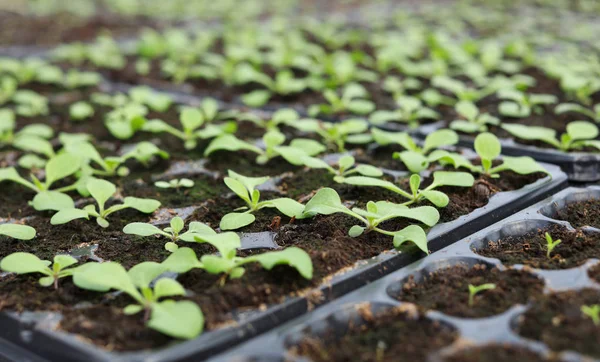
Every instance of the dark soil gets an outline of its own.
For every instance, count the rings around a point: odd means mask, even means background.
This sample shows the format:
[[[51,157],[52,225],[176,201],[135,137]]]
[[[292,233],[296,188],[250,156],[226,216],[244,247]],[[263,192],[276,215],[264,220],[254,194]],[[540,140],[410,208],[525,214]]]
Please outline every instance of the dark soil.
[[[588,270],[588,274],[590,278],[599,283],[600,283],[600,264],[597,264]]]
[[[556,215],[547,215],[550,217],[561,220],[568,221],[572,226],[577,228],[585,226],[591,226],[596,228],[600,228],[600,218],[597,216],[600,215],[600,200],[594,199],[576,202],[567,204],[563,209],[557,211]]]
[[[600,291],[592,289],[584,289],[577,291],[569,291],[550,294],[545,296],[531,306],[519,319],[517,330],[521,336],[543,342],[553,351],[561,351],[572,350],[596,358],[600,358],[600,330],[590,319],[581,312],[581,306],[600,304]]]
[[[590,258],[600,258],[600,235],[594,234],[586,234],[580,230],[570,231],[562,226],[556,225],[544,229],[540,229],[521,236],[508,237],[495,241],[488,242],[487,246],[473,251],[483,256],[500,259],[505,265],[523,264],[534,268],[545,269],[565,269],[579,266],[583,264]],[[547,231],[555,241],[559,238],[562,242],[555,247],[548,259],[547,254],[547,243],[545,237]]]
[[[403,283],[402,290],[399,295],[394,295],[399,301],[414,303],[422,310],[436,310],[452,316],[467,318],[479,318],[492,316],[502,313],[517,304],[527,304],[529,300],[540,296],[543,291],[544,283],[542,279],[528,272],[509,269],[504,271],[481,264],[469,268],[461,263],[454,266],[438,270],[428,276],[422,281],[415,280],[413,274]],[[478,293],[474,298],[473,306],[468,306],[469,292],[469,285],[479,286],[486,283],[496,283],[496,288]]]
[[[430,353],[449,345],[457,339],[458,335],[452,328],[435,321],[430,320],[421,315],[415,315],[400,308],[391,309],[374,315],[368,308],[359,311],[364,322],[359,325],[349,323],[346,331],[330,330],[318,335],[306,337],[297,345],[289,349],[292,354],[306,357],[315,362],[322,361],[425,361]]]
[[[446,362],[512,362],[516,361],[539,362],[555,360],[556,359],[548,359],[533,351],[522,347],[508,345],[489,345],[481,347],[466,348],[456,353],[454,353],[449,357],[442,359]]]

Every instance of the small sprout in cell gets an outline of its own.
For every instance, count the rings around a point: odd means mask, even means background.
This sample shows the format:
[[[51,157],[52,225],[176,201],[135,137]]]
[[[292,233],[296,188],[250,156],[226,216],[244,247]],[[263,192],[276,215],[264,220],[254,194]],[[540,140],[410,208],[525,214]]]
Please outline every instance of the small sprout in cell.
[[[33,254],[21,252],[16,252],[4,257],[0,263],[0,268],[4,271],[19,274],[40,273],[46,275],[39,279],[39,284],[45,287],[53,285],[54,289],[58,289],[58,280],[64,277],[71,276],[75,272],[76,268],[68,268],[78,262],[76,259],[68,255],[55,255],[53,262],[46,260],[42,260]]]
[[[194,236],[198,235],[207,234],[217,234],[214,230],[207,225],[203,223],[195,221],[191,222],[188,226],[188,231],[182,233],[185,224],[182,218],[178,217],[174,217],[170,222],[170,226],[162,230],[154,225],[147,223],[136,222],[126,225],[122,231],[126,234],[132,234],[140,236],[144,236],[161,235],[170,239],[172,241],[165,244],[165,249],[172,252],[178,249],[176,242],[180,240],[188,242],[195,242]]]
[[[375,104],[371,101],[367,99],[369,95],[367,91],[362,85],[353,83],[345,86],[342,91],[341,96],[335,91],[330,89],[326,89],[323,94],[328,103],[324,104],[310,106],[308,112],[311,117],[314,117],[320,114],[329,115],[343,113],[349,113],[361,115],[369,114],[375,110]]]
[[[379,177],[383,176],[383,171],[380,169],[374,166],[363,164],[355,164],[355,158],[349,155],[341,156],[336,165],[337,169],[322,160],[307,155],[301,158],[304,165],[305,166],[312,169],[324,169],[334,176],[334,181],[339,182],[343,182],[344,178],[356,174],[371,177]]]
[[[542,114],[544,110],[543,106],[553,104],[557,102],[557,98],[555,96],[546,94],[527,94],[517,90],[503,89],[498,92],[498,98],[505,100],[499,104],[499,110],[500,114],[510,117],[519,118],[529,117],[533,112],[537,114]]]
[[[172,188],[178,190],[183,187],[184,188],[190,188],[194,186],[194,181],[191,180],[186,178],[181,178],[183,179],[175,179],[168,181],[158,181],[153,184],[157,187],[165,189]]]
[[[549,258],[550,260],[552,251],[562,242],[560,239],[556,240],[553,240],[552,236],[547,232],[545,234],[545,239],[547,243],[546,248],[547,252],[546,253],[548,260]]]
[[[468,285],[469,291],[468,307],[472,307],[474,304],[474,299],[476,295],[477,294],[484,291],[488,290],[492,290],[496,288],[496,284],[490,283],[488,283],[477,286],[470,284]]]
[[[600,304],[596,304],[594,305],[582,305],[580,309],[582,314],[586,316],[591,319],[595,326],[600,326]]]
[[[450,128],[461,132],[472,133],[487,131],[488,125],[492,125],[496,126],[500,124],[499,119],[487,113],[481,113],[474,103],[467,101],[460,101],[455,106],[455,111],[465,119],[455,120],[450,123]]]
[[[424,106],[419,98],[408,96],[401,96],[396,100],[398,107],[396,110],[389,111],[387,110],[378,110],[372,113],[369,117],[369,122],[374,125],[383,125],[390,122],[397,122],[406,123],[409,127],[414,128],[419,125],[419,121],[427,119],[430,120],[437,120],[441,116],[433,110]]]

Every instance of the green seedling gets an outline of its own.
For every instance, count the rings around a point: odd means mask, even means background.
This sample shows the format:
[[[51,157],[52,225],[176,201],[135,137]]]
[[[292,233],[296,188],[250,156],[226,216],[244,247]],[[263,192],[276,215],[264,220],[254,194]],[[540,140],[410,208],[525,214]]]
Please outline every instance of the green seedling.
[[[154,111],[163,113],[169,110],[169,109],[173,103],[173,99],[170,95],[154,91],[152,88],[145,86],[139,86],[131,89],[128,94],[130,98],[133,102],[147,106]]]
[[[194,268],[200,268],[211,274],[223,274],[219,284],[223,286],[227,279],[237,279],[242,277],[245,272],[244,265],[251,263],[259,263],[265,270],[271,270],[278,265],[286,265],[297,270],[300,275],[306,279],[313,279],[313,268],[312,261],[308,253],[299,247],[289,247],[279,251],[266,252],[245,257],[237,256],[237,250],[242,246],[239,237],[234,231],[217,234],[206,234],[194,236],[197,243],[207,243],[217,248],[218,254],[210,255],[203,255],[199,261],[193,249],[183,247],[173,252],[162,264],[170,271],[178,273],[185,273]]]
[[[344,178],[355,174],[371,177],[379,177],[383,176],[383,171],[376,167],[364,164],[355,164],[355,158],[349,155],[342,156],[336,163],[337,168],[335,168],[323,160],[309,156],[305,154],[299,154],[296,158],[301,159],[304,166],[313,169],[324,169],[334,176],[334,181],[342,183]]]
[[[420,189],[421,179],[417,173],[410,176],[410,193],[404,190],[389,181],[369,177],[359,176],[348,177],[343,180],[343,183],[356,186],[371,186],[384,188],[394,192],[409,200],[402,205],[408,205],[421,202],[427,200],[437,207],[446,207],[449,202],[449,197],[441,191],[434,189],[446,186],[461,187],[472,187],[474,183],[474,178],[470,173],[460,172],[437,171],[433,173],[433,182],[424,189]]]
[[[568,112],[573,112],[581,114],[586,116],[592,119],[596,123],[600,122],[600,103],[593,106],[593,109],[590,109],[584,106],[574,103],[562,103],[557,105],[555,109],[555,114],[562,114]]]
[[[585,147],[591,147],[600,150],[600,141],[595,139],[599,133],[598,128],[595,124],[585,121],[575,121],[569,123],[566,128],[566,133],[564,133],[558,138],[555,130],[549,128],[534,126],[527,126],[519,124],[503,124],[501,127],[517,138],[530,141],[540,141],[548,144],[564,152],[580,150]]]
[[[149,328],[156,330],[171,337],[183,339],[192,339],[202,333],[204,322],[204,316],[198,305],[190,301],[177,301],[170,299],[165,300],[163,298],[185,296],[185,289],[176,280],[160,276],[168,270],[161,264],[152,262],[145,262],[138,264],[127,271],[119,264],[114,262],[105,262],[103,263],[88,263],[81,267],[73,276],[74,282],[79,288],[102,292],[113,290],[121,291],[134,299],[137,304],[130,304],[123,309],[123,313],[130,316],[144,311],[144,320]]]
[[[562,242],[560,239],[556,240],[553,240],[552,236],[547,232],[546,231],[545,236],[545,237],[547,244],[546,248],[547,250],[546,254],[548,259],[550,259],[552,251]]]
[[[9,145],[27,152],[32,152],[44,155],[48,158],[55,156],[54,148],[48,140],[54,136],[54,132],[52,128],[44,124],[33,124],[25,126],[20,131],[15,132],[16,125],[14,112],[9,109],[0,109],[0,146]]]
[[[29,90],[17,90],[12,97],[12,102],[15,103],[15,113],[19,115],[24,117],[28,117],[43,116],[48,115],[49,111],[47,98],[33,91]]]
[[[183,229],[185,225],[183,219],[179,217],[174,217],[170,222],[170,226],[162,230],[154,225],[147,223],[134,222],[129,224],[124,227],[123,232],[127,234],[131,234],[145,237],[155,235],[160,235],[168,238],[172,241],[165,244],[165,249],[172,252],[178,249],[176,242],[180,240],[188,242],[193,242],[195,241],[194,237],[198,234],[216,234],[216,232],[204,223],[194,221],[189,224],[188,231],[182,233]]]
[[[411,225],[397,231],[391,231],[385,230],[379,227],[380,224],[388,220],[401,217],[407,218],[421,222],[428,226],[434,226],[439,220],[439,212],[434,208],[430,206],[425,206],[413,208],[384,201],[374,202],[370,201],[367,205],[367,210],[357,208],[349,209],[342,203],[340,198],[336,191],[330,188],[322,188],[316,193],[306,205],[304,211],[305,215],[312,215],[316,214],[329,215],[337,213],[343,213],[360,221],[362,225],[355,225],[350,228],[349,233],[350,237],[357,237],[365,233],[373,232],[372,231],[393,237],[393,242],[395,247],[399,247],[406,242],[413,242],[421,250],[428,253],[427,242],[427,238],[424,230],[419,225]]]
[[[92,178],[86,184],[87,189],[91,195],[97,202],[98,210],[95,205],[86,205],[83,209],[71,208],[62,209],[51,218],[51,225],[65,224],[76,219],[89,219],[90,216],[95,217],[97,222],[101,227],[105,228],[110,225],[106,218],[113,213],[125,209],[132,208],[144,213],[152,213],[160,206],[160,202],[152,199],[144,199],[133,197],[125,197],[122,204],[117,204],[105,209],[105,205],[109,198],[116,193],[116,189],[115,185],[105,180]]]
[[[238,229],[251,224],[255,221],[255,217],[253,213],[263,208],[275,208],[288,217],[303,218],[304,205],[290,198],[278,198],[264,201],[260,201],[260,191],[256,187],[268,181],[270,177],[247,177],[236,173],[228,169],[228,176],[224,180],[227,187],[231,190],[247,204],[245,206],[235,210],[247,210],[243,212],[234,212],[224,215],[220,222],[220,230],[231,230]]]
[[[383,110],[379,110],[372,113],[369,117],[369,123],[376,125],[382,125],[391,122],[396,122],[407,123],[409,127],[414,128],[418,126],[420,120],[426,119],[435,120],[439,119],[439,114],[431,109],[423,106],[422,102],[418,98],[409,96],[401,96],[396,99],[399,108],[393,111]]]
[[[105,119],[105,125],[113,136],[121,140],[130,139],[135,133],[143,128],[147,121],[145,118],[148,112],[148,108],[145,106],[134,102],[130,102],[121,105],[106,114]]]
[[[450,123],[450,128],[462,132],[469,133],[473,133],[487,131],[489,125],[499,126],[500,122],[499,119],[487,113],[480,113],[479,110],[475,104],[469,101],[460,101],[455,106],[455,111],[465,119],[455,120]]]
[[[469,291],[468,307],[473,307],[474,303],[474,298],[477,294],[487,290],[492,290],[496,288],[496,284],[491,283],[488,283],[477,286],[475,286],[471,284],[468,285]]]
[[[165,189],[170,188],[177,189],[177,190],[183,187],[186,188],[190,188],[194,186],[194,181],[191,180],[186,178],[181,178],[183,179],[175,179],[168,181],[158,181],[153,184],[157,187]]]
[[[599,303],[594,305],[582,305],[580,309],[582,314],[590,318],[594,324],[596,326],[600,326],[600,307]]]
[[[546,94],[527,94],[517,90],[503,89],[497,92],[498,98],[505,100],[499,104],[499,110],[500,114],[510,117],[521,118],[529,117],[534,112],[537,114],[542,114],[544,110],[543,106],[553,104],[557,102],[557,98],[555,96]]]
[[[95,113],[93,108],[88,102],[80,101],[73,104],[69,107],[69,113],[71,120],[79,122],[92,117]]]
[[[322,114],[329,115],[343,113],[351,113],[361,115],[369,114],[375,110],[375,104],[371,101],[367,99],[369,95],[365,88],[358,84],[352,83],[345,86],[342,91],[341,96],[333,90],[327,89],[322,93],[328,104],[311,105],[307,113],[312,117]]]
[[[257,83],[267,88],[253,91],[242,96],[242,101],[247,105],[253,107],[259,107],[264,105],[275,95],[288,95],[303,92],[308,86],[306,79],[301,79],[295,78],[293,73],[288,70],[283,70],[276,73],[274,79],[266,74],[259,72],[246,62],[237,66],[235,75],[236,79],[236,83],[240,84]]]
[[[76,268],[68,268],[78,262],[76,259],[68,255],[55,255],[53,263],[47,260],[42,260],[33,254],[21,252],[16,252],[4,257],[0,263],[0,268],[4,271],[19,274],[40,273],[46,275],[39,279],[39,284],[45,287],[53,285],[54,289],[58,289],[58,282],[60,278],[71,276],[76,270]]]
[[[29,240],[33,239],[36,235],[36,230],[32,227],[26,225],[14,224],[0,224],[0,236],[2,235],[10,238],[22,240]]]
[[[329,149],[339,152],[345,152],[345,147],[346,143],[350,143],[363,144],[372,141],[372,136],[365,132],[369,129],[368,124],[365,120],[359,119],[349,119],[339,122],[325,122],[312,119],[303,119],[290,125],[301,131],[318,134]]]
[[[455,96],[458,101],[463,101],[476,102],[495,92],[495,88],[490,86],[479,89],[474,87],[470,87],[458,80],[444,76],[436,76],[432,78],[432,86],[442,89],[451,93]]]

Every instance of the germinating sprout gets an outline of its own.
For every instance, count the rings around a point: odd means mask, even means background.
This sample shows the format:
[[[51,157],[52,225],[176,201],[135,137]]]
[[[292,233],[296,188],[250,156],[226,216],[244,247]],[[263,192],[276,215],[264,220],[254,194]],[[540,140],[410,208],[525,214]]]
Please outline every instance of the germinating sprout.
[[[505,89],[498,90],[497,96],[505,101],[501,102],[499,106],[499,111],[502,115],[511,117],[520,118],[529,117],[534,112],[537,114],[542,114],[544,110],[543,105],[548,105],[556,103],[558,99],[555,95],[541,94],[527,94],[517,90]]]
[[[428,119],[433,120],[439,119],[440,115],[433,110],[424,106],[419,98],[408,96],[401,96],[396,99],[398,107],[397,109],[391,111],[387,110],[378,110],[372,113],[369,117],[369,123],[376,125],[382,125],[391,122],[396,122],[407,123],[409,127],[414,128],[418,126],[420,120]]]
[[[461,132],[470,133],[482,132],[488,130],[488,125],[498,126],[500,123],[499,119],[487,113],[481,113],[475,104],[469,101],[460,101],[455,106],[455,111],[465,119],[455,120],[450,123],[450,128]]]
[[[10,224],[0,224],[0,236],[4,236],[15,239],[24,240],[29,240],[33,239],[36,235],[36,230],[32,227],[26,225],[16,224]]]
[[[224,181],[228,188],[244,201],[246,205],[233,211],[247,210],[243,212],[234,212],[224,215],[220,222],[220,230],[231,230],[238,229],[251,224],[255,221],[255,217],[253,213],[263,208],[275,208],[288,217],[303,218],[304,205],[290,198],[277,198],[269,200],[260,201],[260,192],[256,187],[268,181],[269,177],[247,177],[239,174],[231,170],[228,170],[228,177],[225,177]]]
[[[217,234],[214,230],[207,225],[203,223],[195,221],[189,223],[187,231],[182,233],[185,223],[181,217],[173,217],[170,222],[170,226],[161,230],[160,228],[148,223],[135,222],[129,224],[124,227],[123,232],[127,234],[132,234],[140,236],[145,236],[160,235],[171,239],[171,241],[165,244],[165,249],[172,252],[178,249],[176,242],[180,240],[188,242],[193,242],[195,241],[194,237],[198,234]]]
[[[79,262],[70,255],[56,255],[52,262],[46,260],[42,260],[33,254],[22,252],[16,252],[4,257],[0,263],[0,268],[4,271],[19,274],[40,273],[46,275],[39,279],[39,284],[45,287],[53,285],[54,289],[58,289],[58,279],[70,276],[76,271],[76,268],[68,268]]]
[[[600,304],[596,304],[594,305],[582,305],[580,309],[583,315],[587,316],[591,319],[595,326],[600,326]]]
[[[488,283],[477,286],[475,286],[471,284],[468,285],[469,291],[468,307],[472,307],[474,304],[474,299],[475,295],[481,292],[488,290],[492,290],[496,288],[496,284],[491,283]]]
[[[449,201],[449,197],[441,191],[435,189],[443,186],[466,187],[472,187],[474,183],[474,177],[469,173],[461,172],[437,171],[433,173],[433,182],[424,189],[420,189],[421,181],[421,177],[417,174],[412,174],[409,181],[410,187],[410,192],[406,191],[389,181],[370,177],[358,176],[354,176],[343,179],[343,183],[356,186],[371,186],[384,188],[405,197],[408,201],[402,205],[408,205],[421,202],[426,199],[437,207],[444,207],[448,205]]]
[[[158,181],[154,183],[155,186],[159,188],[163,188],[165,189],[169,188],[178,189],[182,187],[186,188],[190,188],[194,186],[194,181],[191,180],[186,178],[183,178],[179,179],[175,179],[168,181]]]
[[[204,324],[204,316],[198,305],[190,301],[177,301],[163,298],[185,296],[185,289],[176,280],[160,276],[168,270],[161,264],[153,262],[143,262],[136,265],[127,271],[119,264],[114,262],[94,263],[82,265],[73,276],[74,284],[81,288],[101,292],[107,292],[112,289],[125,293],[135,300],[137,304],[130,304],[123,309],[124,314],[131,315],[144,311],[144,321],[148,327],[175,338],[188,339],[194,338],[202,332]]]
[[[96,201],[98,208],[94,205],[88,205],[81,209],[72,207],[59,210],[51,219],[51,224],[54,225],[64,224],[74,220],[83,218],[87,219],[91,216],[96,218],[97,224],[104,228],[110,226],[107,217],[112,213],[129,208],[132,208],[144,213],[152,213],[160,206],[160,202],[156,200],[131,197],[125,197],[122,204],[116,204],[108,208],[104,208],[106,203],[116,192],[115,185],[105,180],[91,178],[86,185],[87,189],[91,195]]]
[[[309,200],[304,210],[304,214],[310,216],[317,214],[328,215],[338,213],[343,213],[360,221],[362,225],[353,225],[348,232],[351,237],[357,237],[365,233],[376,232],[393,237],[393,242],[395,247],[399,247],[406,242],[411,242],[424,252],[428,253],[427,242],[427,238],[424,230],[419,225],[410,225],[398,231],[391,231],[385,230],[379,227],[380,224],[388,220],[401,217],[412,219],[420,222],[428,226],[434,226],[439,220],[439,212],[434,208],[430,206],[425,206],[413,208],[385,201],[369,202],[366,210],[355,208],[350,209],[344,205],[336,191],[330,188],[322,188]]]
[[[562,242],[560,239],[556,240],[553,240],[552,236],[547,232],[545,233],[545,237],[547,244],[546,248],[547,250],[547,258],[551,259],[551,256],[550,256],[553,250]]]
[[[244,265],[251,263],[259,263],[265,270],[271,270],[278,265],[286,265],[297,270],[300,275],[306,279],[313,279],[313,267],[311,258],[306,251],[297,247],[289,247],[282,250],[265,252],[245,257],[237,256],[237,250],[242,246],[239,237],[234,231],[217,234],[206,234],[194,236],[197,243],[207,243],[213,246],[218,250],[218,254],[203,255],[199,260],[193,250],[186,247],[180,248],[172,253],[162,264],[170,271],[178,273],[185,273],[194,268],[202,269],[211,274],[223,274],[219,284],[224,285],[227,279],[237,279],[242,277],[245,272]]]
[[[351,113],[361,115],[369,114],[375,110],[375,104],[371,101],[367,99],[369,95],[365,88],[361,84],[352,83],[345,86],[341,92],[341,96],[333,90],[329,89],[324,90],[323,95],[328,103],[324,104],[312,105],[309,107],[308,114],[312,117],[322,114],[328,115],[342,113]]]
[[[503,124],[501,127],[517,138],[530,141],[540,141],[548,144],[564,152],[580,150],[585,147],[591,147],[600,150],[600,141],[594,139],[599,135],[598,127],[594,124],[586,121],[574,121],[566,125],[566,133],[563,133],[558,139],[556,131],[550,128],[535,126],[527,126],[519,124]]]

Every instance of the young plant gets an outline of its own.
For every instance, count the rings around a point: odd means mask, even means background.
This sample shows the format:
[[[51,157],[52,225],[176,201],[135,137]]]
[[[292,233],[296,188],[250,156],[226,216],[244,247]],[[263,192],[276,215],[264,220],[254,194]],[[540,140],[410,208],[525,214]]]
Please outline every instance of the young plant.
[[[144,213],[152,213],[160,206],[160,202],[152,199],[144,199],[133,197],[125,197],[122,204],[117,204],[105,209],[105,205],[109,198],[116,193],[116,189],[115,185],[105,180],[91,178],[86,185],[87,189],[98,205],[98,209],[93,205],[86,205],[83,209],[71,208],[63,209],[56,213],[51,219],[51,224],[54,225],[64,224],[76,219],[95,217],[97,224],[104,228],[109,227],[109,222],[105,219],[112,213],[129,208],[132,208]]]
[[[393,157],[401,160],[412,173],[418,173],[426,169],[430,163],[436,161],[435,154],[431,152],[440,148],[457,144],[459,140],[458,135],[454,131],[447,129],[443,129],[432,132],[427,135],[421,148],[408,133],[400,132],[388,132],[374,128],[370,130],[374,140],[379,145],[384,146],[392,144],[398,144],[407,150],[400,152],[394,152]]]
[[[22,252],[16,252],[4,257],[0,263],[0,268],[4,271],[19,274],[40,273],[46,275],[39,279],[39,284],[45,287],[53,285],[54,289],[58,289],[58,279],[73,275],[77,268],[68,268],[78,262],[76,259],[68,255],[56,255],[53,260],[53,263],[47,260],[42,260],[33,254]]]
[[[162,265],[154,262],[145,262],[138,264],[127,271],[119,264],[114,262],[106,262],[102,263],[88,263],[81,267],[73,276],[74,284],[81,288],[94,291],[107,292],[112,289],[123,292],[133,298],[136,303],[126,306],[123,311],[126,316],[144,312],[144,320],[148,327],[175,338],[188,339],[194,338],[202,332],[204,324],[204,317],[198,305],[190,301],[176,301],[171,299],[163,300],[167,297],[184,296],[186,291],[176,280],[160,276],[168,270]]]
[[[305,155],[298,155],[297,158],[302,160],[302,164],[307,167],[313,169],[324,169],[334,176],[334,182],[343,182],[344,178],[354,174],[371,177],[379,177],[383,176],[383,171],[380,169],[374,166],[363,164],[355,164],[355,158],[349,155],[345,155],[339,158],[336,165],[337,169],[321,159],[316,158]]]
[[[52,145],[48,140],[53,137],[54,133],[53,129],[49,126],[44,124],[31,124],[24,127],[19,131],[15,132],[16,125],[14,112],[9,109],[0,109],[0,146],[9,145],[27,152],[33,152],[44,155],[49,158],[53,157],[55,153]]]
[[[418,174],[412,174],[409,180],[410,188],[410,193],[404,190],[389,181],[369,177],[355,176],[343,179],[343,183],[356,186],[371,186],[384,188],[394,192],[408,199],[403,205],[408,205],[421,202],[426,199],[437,207],[446,207],[449,202],[449,197],[441,191],[435,189],[443,186],[466,187],[472,187],[474,183],[474,178],[470,173],[460,172],[437,171],[433,173],[433,182],[424,189],[420,189],[421,179]]]
[[[362,115],[369,114],[375,110],[375,104],[369,100],[366,99],[369,95],[364,87],[356,83],[352,83],[345,86],[342,91],[341,96],[333,90],[327,89],[322,93],[328,104],[311,105],[308,110],[308,114],[312,117],[322,114],[329,115],[349,112],[350,113]]]
[[[130,102],[118,106],[114,109],[106,114],[105,119],[105,125],[113,136],[121,140],[130,139],[137,131],[141,130],[147,121],[145,118],[148,112],[148,108],[145,106],[134,102]]]
[[[600,121],[600,103],[595,105],[592,110],[584,106],[574,103],[562,103],[557,105],[555,109],[555,114],[560,114],[568,112],[573,112],[581,114],[591,118],[594,122],[599,123]]]
[[[168,181],[158,181],[153,184],[157,187],[166,189],[168,188],[172,188],[177,190],[182,187],[186,188],[190,188],[194,186],[194,181],[191,180],[186,178],[183,178],[179,179],[175,179]]]
[[[450,128],[461,132],[470,133],[483,132],[488,130],[488,125],[498,126],[500,123],[499,119],[487,113],[480,113],[479,110],[475,104],[469,101],[459,101],[455,106],[455,111],[465,119],[455,120],[450,123]]]
[[[13,96],[11,101],[15,103],[15,110],[16,114],[24,117],[28,117],[43,116],[48,115],[49,111],[47,98],[33,91],[29,90],[17,90]]]
[[[26,225],[14,224],[0,224],[0,236],[4,236],[15,239],[24,240],[29,240],[33,239],[36,235],[36,230],[32,227]]]
[[[350,209],[344,205],[336,191],[330,188],[322,188],[309,200],[304,210],[305,215],[311,216],[315,214],[329,215],[337,213],[343,213],[360,221],[362,225],[354,225],[349,230],[350,237],[357,237],[365,233],[373,232],[372,231],[393,237],[394,246],[398,248],[404,243],[409,241],[414,243],[421,250],[428,253],[427,242],[427,238],[424,230],[419,225],[411,225],[397,231],[391,231],[385,230],[379,227],[380,224],[388,220],[401,217],[407,218],[419,221],[428,226],[434,226],[439,220],[439,212],[434,208],[430,206],[425,206],[413,208],[384,201],[374,202],[370,201],[367,205],[367,210],[356,208]]]
[[[304,205],[290,198],[278,198],[264,201],[260,201],[260,191],[255,188],[266,182],[270,177],[247,177],[236,173],[228,169],[228,176],[224,180],[227,187],[231,190],[245,202],[246,206],[240,208],[235,210],[247,210],[243,212],[234,212],[224,215],[220,222],[220,230],[231,230],[238,229],[251,224],[255,221],[255,217],[252,213],[266,207],[275,208],[288,217],[303,218]]]
[[[122,231],[126,234],[131,234],[141,236],[145,236],[160,235],[168,238],[172,241],[165,243],[165,249],[172,252],[178,249],[176,242],[180,240],[188,242],[193,242],[195,241],[194,237],[198,234],[216,234],[216,232],[204,223],[194,221],[189,224],[188,231],[181,233],[185,225],[183,219],[179,217],[174,217],[170,222],[170,226],[162,230],[154,225],[147,223],[136,222],[126,225]]]
[[[324,122],[313,119],[303,119],[291,125],[297,129],[304,132],[310,132],[318,134],[329,148],[338,152],[345,152],[345,146],[347,142],[361,144],[370,142],[372,139],[371,135],[365,133],[368,129],[368,124],[365,120],[359,119],[349,119],[339,122]]]
[[[183,130],[179,130],[163,121],[158,119],[151,120],[145,123],[142,130],[154,133],[159,133],[166,132],[180,139],[184,142],[184,147],[189,150],[196,148],[198,139],[207,139],[216,137],[225,134],[233,133],[237,128],[236,123],[226,123],[222,125],[207,124],[204,128],[200,129],[205,123],[209,122],[211,117],[214,118],[218,109],[215,101],[214,106],[209,106],[205,104],[205,109],[202,111],[199,109],[188,107],[184,108],[180,114],[180,120]]]
[[[474,87],[470,87],[458,80],[444,76],[436,76],[432,78],[432,84],[433,86],[444,90],[453,94],[458,101],[465,101],[476,102],[491,94],[496,90],[492,87],[486,87],[479,89]]]
[[[556,103],[557,99],[555,96],[546,94],[528,94],[512,89],[500,89],[497,94],[500,99],[507,100],[500,103],[499,108],[500,114],[510,117],[519,118],[529,117],[534,112],[537,114],[542,114],[544,110],[542,106]]]
[[[496,285],[492,283],[488,283],[477,286],[475,286],[471,284],[468,285],[469,291],[468,307],[473,307],[474,303],[474,299],[475,295],[481,292],[488,290],[492,290],[496,288]]]
[[[517,138],[530,141],[540,141],[548,144],[564,152],[580,150],[585,147],[591,147],[600,150],[600,141],[594,139],[599,135],[598,127],[592,123],[585,121],[574,121],[566,125],[566,133],[564,133],[558,138],[555,130],[549,128],[534,126],[527,126],[519,124],[503,124],[501,127]]]
[[[93,108],[88,102],[81,101],[71,104],[69,110],[70,119],[78,122],[92,117],[95,113]]]
[[[596,304],[594,305],[582,305],[580,309],[582,314],[590,318],[594,324],[596,326],[600,326],[600,304]]]
[[[293,72],[286,70],[278,71],[273,78],[266,74],[259,72],[250,65],[245,62],[237,66],[235,78],[239,84],[257,83],[267,88],[253,91],[242,96],[242,101],[247,105],[253,107],[259,107],[264,105],[275,95],[288,95],[303,92],[308,86],[308,82],[304,79],[299,79],[295,78]]]
[[[547,244],[546,248],[547,250],[547,258],[550,259],[552,251],[561,243],[561,240],[560,239],[556,240],[553,240],[552,236],[547,232],[545,233],[545,237]]]
[[[30,175],[31,181],[26,180],[17,173],[16,169],[12,167],[0,169],[0,182],[5,181],[11,181],[22,185],[37,193],[31,203],[34,208],[39,211],[44,210],[58,210],[62,208],[68,208],[74,206],[73,200],[63,192],[74,190],[78,187],[78,183],[52,190],[49,190],[53,184],[74,174],[81,168],[81,161],[79,157],[66,153],[51,158],[45,165],[45,178],[44,183],[32,174]]]
[[[391,122],[398,122],[407,123],[409,127],[414,128],[418,126],[420,120],[426,119],[439,120],[439,114],[431,109],[423,106],[422,102],[418,98],[409,96],[401,96],[396,99],[399,108],[393,111],[383,110],[378,110],[372,113],[369,117],[369,122],[374,125],[382,125]]]

